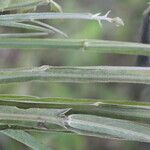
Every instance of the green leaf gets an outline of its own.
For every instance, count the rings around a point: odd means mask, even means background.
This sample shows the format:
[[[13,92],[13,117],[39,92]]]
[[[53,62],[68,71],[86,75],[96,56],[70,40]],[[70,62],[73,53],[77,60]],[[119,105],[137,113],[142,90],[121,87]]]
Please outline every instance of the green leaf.
[[[0,131],[0,133],[2,133],[9,137],[18,141],[31,148],[34,150],[49,150],[52,148],[48,148],[44,145],[38,141],[32,136],[26,132],[19,130],[9,130],[11,129],[7,130]]]
[[[0,26],[11,27],[20,28],[34,30],[46,32],[50,33],[48,32],[53,32],[51,31],[50,30],[43,27],[37,26],[38,25],[33,25],[25,23],[11,22],[7,23],[9,22],[3,21],[5,22],[1,22],[0,25]]]
[[[71,108],[71,110],[66,114],[74,114],[72,113],[79,114],[83,114],[98,115],[113,118],[117,118],[121,119],[128,120],[145,123],[146,124],[150,124],[150,103],[146,102],[145,103],[139,102],[119,101],[114,101],[90,99],[84,99],[54,98],[43,98],[27,96],[20,96],[4,95],[0,95],[0,105],[3,106],[16,106],[20,108],[27,108],[25,109],[32,108],[49,108],[62,109]]]
[[[90,115],[74,114],[76,115],[71,115],[69,116],[67,121],[68,125],[72,131],[83,135],[93,136],[100,137],[115,138],[128,140],[135,141],[146,142],[150,142],[150,125],[146,126],[142,124],[135,123],[130,121],[126,121],[117,119],[113,119],[109,118],[101,117]]]
[[[12,38],[26,37],[31,37],[44,36],[48,36],[49,34],[50,33],[42,32],[32,32],[30,33],[8,33],[0,34],[0,38],[9,38],[7,37]]]
[[[45,35],[50,35],[50,33],[57,33],[65,37],[67,37],[67,35],[58,29],[47,24],[39,21],[31,21],[31,23],[34,23],[38,25],[35,25],[27,23],[18,22],[10,21],[9,23],[6,21],[2,21],[1,23],[0,21],[0,26],[9,27],[13,27],[17,28],[28,29],[32,30],[41,31],[41,33],[35,34],[34,33],[34,32],[26,34],[27,33],[22,33],[20,37],[25,37],[28,35],[28,37],[31,37],[32,35],[36,36],[34,35],[38,36],[38,34],[44,33],[48,33]],[[13,33],[11,34],[7,34],[7,37],[19,37],[19,36],[12,36],[14,35]],[[15,34],[16,35],[17,35],[17,33]],[[2,37],[1,35],[0,37]],[[4,37],[4,34],[3,35]]]
[[[82,99],[74,99],[52,98],[42,98],[27,96],[18,96],[0,95],[0,130],[9,129],[19,129],[28,131],[43,131],[50,132],[48,131],[71,132],[76,132],[84,135],[100,137],[112,138],[116,138],[129,140],[146,142],[150,142],[149,132],[150,126],[150,103],[128,102],[117,102],[109,101],[107,102],[98,100]],[[13,106],[21,107],[17,108]]]

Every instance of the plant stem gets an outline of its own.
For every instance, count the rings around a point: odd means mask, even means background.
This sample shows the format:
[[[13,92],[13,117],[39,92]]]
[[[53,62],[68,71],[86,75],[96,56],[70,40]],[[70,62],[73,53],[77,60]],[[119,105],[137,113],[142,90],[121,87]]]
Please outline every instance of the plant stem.
[[[117,24],[124,25],[122,20],[119,18],[118,23],[116,19],[117,18],[118,20],[118,17],[115,18],[112,18],[108,17],[108,16],[110,12],[110,11],[108,12],[104,15],[100,15],[100,13],[95,14],[87,13],[52,13],[48,12],[42,13],[27,13],[15,14],[1,15],[0,18],[0,22],[5,21],[13,21],[18,22],[34,20],[52,19],[69,19],[73,20],[73,19],[77,20],[75,19],[84,20],[95,20],[99,22],[103,20],[105,21],[112,22],[116,23]]]
[[[54,49],[67,50],[65,49],[74,50],[81,50],[84,52],[92,52],[107,53],[122,54],[141,55],[145,55],[149,56],[150,54],[150,45],[144,44],[135,43],[121,42],[110,41],[92,40],[87,40],[83,39],[79,40],[73,39],[37,39],[9,38],[0,38],[0,47],[3,48],[17,48],[25,50],[29,50],[34,49],[43,50],[44,48],[50,49],[48,50]]]
[[[60,67],[46,66],[42,66],[40,67],[30,68],[24,69],[26,68],[10,69],[1,69],[0,72],[0,84],[6,83],[19,82],[33,81],[37,80],[41,81],[60,82],[83,83],[101,83],[99,82],[108,83],[114,82],[121,83],[135,83],[150,84],[150,68],[138,67],[112,67],[108,66],[86,67]]]
[[[27,109],[20,109],[16,107],[6,106],[0,106],[0,121],[3,126],[7,124],[11,129],[11,125],[15,126],[15,125],[23,128],[39,130],[44,130],[59,129],[64,128],[65,124],[64,123],[65,117],[64,119],[64,114],[71,109],[44,109],[32,108],[25,110]]]

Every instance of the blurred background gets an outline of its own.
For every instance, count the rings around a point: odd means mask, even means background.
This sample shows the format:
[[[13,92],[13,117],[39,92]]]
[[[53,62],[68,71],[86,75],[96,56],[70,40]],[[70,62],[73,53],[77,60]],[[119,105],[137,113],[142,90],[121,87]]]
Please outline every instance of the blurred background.
[[[144,11],[147,7],[148,0],[56,0],[62,7],[64,12],[79,12],[100,13],[105,14],[108,10],[112,10],[109,16],[115,17],[117,16],[122,18],[125,23],[125,27],[117,27],[113,24],[103,22],[103,26],[101,29],[98,23],[94,21],[69,20],[49,21],[49,24],[58,28],[67,33],[70,38],[81,39],[96,39],[111,40],[135,42],[139,42],[140,36],[140,29],[142,24],[143,14]],[[137,91],[136,89],[137,85],[125,84],[80,84],[36,82],[32,82],[28,83],[24,83],[4,85],[0,85],[0,94],[31,95],[42,97],[53,97],[86,98],[95,98],[105,100],[125,100],[148,101],[150,96],[145,92],[137,96]],[[52,50],[45,49],[41,50],[24,51],[5,49],[0,49],[0,68],[6,68],[25,67],[46,65],[63,66],[96,66],[100,65],[123,66],[135,66],[136,58],[137,56],[103,54],[93,53],[88,53],[83,51],[61,50],[54,49]],[[62,134],[58,133],[44,134],[34,134],[37,139],[50,146],[55,150],[149,150],[150,144],[145,144],[134,142],[128,142],[112,140],[107,140],[98,138],[78,136],[71,134]],[[17,142],[2,135],[0,135],[0,150],[26,150],[27,148]],[[0,33],[9,32],[16,32],[16,29],[0,28]],[[37,8],[37,11],[49,11],[47,6]],[[49,38],[60,38],[57,34]]]

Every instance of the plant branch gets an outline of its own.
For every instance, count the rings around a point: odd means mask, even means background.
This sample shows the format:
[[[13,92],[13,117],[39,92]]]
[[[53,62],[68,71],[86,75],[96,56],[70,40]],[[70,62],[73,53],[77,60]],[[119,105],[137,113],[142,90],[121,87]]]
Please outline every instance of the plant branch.
[[[11,38],[0,38],[0,47],[3,48],[17,48],[25,50],[38,49],[39,52],[40,48],[42,51],[44,48],[50,49],[48,50],[54,49],[67,50],[65,49],[74,50],[81,50],[84,52],[92,52],[103,53],[122,54],[141,55],[145,55],[150,56],[150,45],[146,44],[133,43],[125,42],[108,41],[96,40],[87,40],[65,39],[33,39]]]
[[[114,67],[108,66],[78,67],[62,67],[46,66],[42,66],[40,67],[30,68],[24,69],[26,68],[10,69],[1,69],[0,72],[0,84],[6,83],[19,82],[34,81],[38,80],[40,81],[61,82],[82,83],[101,83],[99,82],[108,83],[115,83],[113,82],[120,83],[135,83],[150,84],[150,68],[145,67]]]
[[[114,18],[112,18],[108,17],[108,16],[110,12],[110,11],[105,14],[107,15],[102,15],[101,17],[100,13],[95,14],[87,13],[48,13],[50,12],[44,13],[27,13],[17,14],[1,15],[0,18],[0,22],[7,21],[13,21],[18,22],[34,20],[53,19],[73,19],[90,20],[95,20],[99,22],[104,21],[102,20],[107,21],[113,23],[114,23],[118,26],[120,25],[124,25],[123,21],[118,17]]]

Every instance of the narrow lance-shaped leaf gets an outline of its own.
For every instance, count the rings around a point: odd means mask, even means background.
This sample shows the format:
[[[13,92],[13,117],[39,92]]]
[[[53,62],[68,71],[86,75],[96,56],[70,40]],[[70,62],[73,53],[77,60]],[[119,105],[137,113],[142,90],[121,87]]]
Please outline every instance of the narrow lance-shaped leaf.
[[[50,33],[42,32],[32,32],[28,33],[5,33],[7,34],[3,33],[5,34],[0,34],[0,38],[9,38],[7,37],[12,38],[26,37],[31,37],[44,36],[48,36],[49,34]]]
[[[129,121],[120,120],[118,119],[114,119],[102,117],[101,117],[90,115],[74,114],[69,116],[67,121],[68,125],[68,129],[69,128],[74,132],[78,133],[79,134],[91,136],[113,138],[129,140],[134,141],[146,142],[150,142],[150,126],[147,126]]]
[[[68,109],[45,109],[37,108],[25,109],[21,109],[14,107],[4,106],[0,106],[0,129],[2,130],[10,128],[13,129],[32,130],[39,131],[37,130],[50,131],[70,132],[75,132],[84,135],[100,137],[115,138],[129,140],[145,142],[150,142],[149,132],[150,126],[149,122],[139,122],[133,119],[132,121],[127,121],[128,118],[122,118],[125,120],[117,119],[112,118],[115,116],[119,116],[121,111],[119,108],[128,108],[123,112],[126,113],[129,109],[131,114],[135,115],[136,109],[140,111],[145,109],[149,115],[149,105],[137,103],[135,105],[128,103],[125,104],[125,102],[121,104],[113,103],[113,105],[108,105],[110,111],[112,107],[112,114],[115,109],[118,114],[108,118],[93,115],[81,114],[76,114],[78,109],[76,108],[83,109],[83,113],[85,108],[84,105],[90,107],[86,107],[87,112],[91,113],[96,107],[93,106],[91,110],[92,103],[90,100],[86,100],[85,104],[83,100],[79,101],[77,106],[75,102],[71,105],[64,103],[64,107]],[[31,99],[35,97],[31,97],[23,96],[24,97],[19,96],[16,100],[25,102],[29,104],[27,98]],[[103,103],[99,101],[92,104],[95,106],[99,106],[102,104],[99,109],[103,108]],[[1,96],[6,100],[4,101],[8,101],[9,96]],[[55,106],[61,106],[56,98],[57,105],[55,102]],[[75,106],[72,107],[73,111],[69,110],[69,106]],[[16,96],[10,96],[13,100]],[[49,101],[46,98],[42,100]],[[51,104],[49,103],[45,103],[46,105]],[[148,115],[145,114],[145,117],[148,117]],[[39,102],[39,107],[41,106]],[[117,111],[117,106],[119,107]],[[70,101],[72,100],[68,100],[68,102]],[[106,103],[104,106],[108,104]],[[113,107],[115,108],[113,111]],[[38,102],[38,97],[37,100]]]
[[[9,23],[5,21],[1,23],[0,22],[0,26],[11,27],[20,28],[34,30],[46,32],[51,33],[49,32],[53,32],[52,31],[46,28],[40,26],[28,24],[26,23],[11,22],[9,22]]]
[[[26,132],[25,132],[21,130],[11,130],[10,129],[6,130],[0,131],[0,133],[2,133],[9,137],[18,141],[33,149],[34,150],[51,150],[51,148],[48,148],[43,144],[38,141],[32,136]]]
[[[18,96],[4,95],[0,95],[0,105],[5,106],[16,106],[20,108],[26,108],[24,109],[33,108],[55,108],[59,109],[72,108],[68,113],[83,114],[98,115],[113,118],[117,118],[121,119],[128,120],[145,123],[146,124],[150,124],[150,103],[134,102],[124,101],[118,102],[120,101],[111,101],[91,99],[79,99],[59,98],[44,98],[25,96]]]
[[[30,22],[35,23],[35,25],[27,23],[19,22],[10,21],[9,23],[6,21],[2,21],[4,22],[0,22],[0,26],[9,27],[19,28],[23,29],[27,29],[31,30],[40,31],[43,33],[46,33],[48,35],[51,33],[57,33],[65,37],[67,37],[67,35],[58,29],[47,24],[39,21],[32,21]],[[14,34],[9,34],[11,36],[8,36],[8,34],[4,34],[3,33],[3,37],[7,35],[9,38],[10,37],[17,37],[19,36],[15,36],[17,35],[13,36]],[[27,36],[27,34],[26,33],[22,33],[21,35],[20,33],[20,37],[23,37]],[[31,32],[30,35],[28,34],[28,37],[31,37],[34,33],[34,37],[35,36],[34,32]],[[1,35],[0,33],[0,37],[2,37]]]

